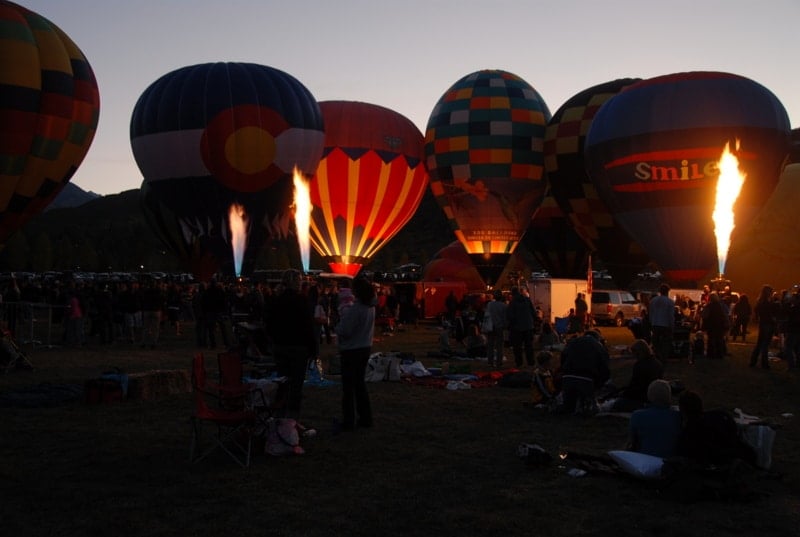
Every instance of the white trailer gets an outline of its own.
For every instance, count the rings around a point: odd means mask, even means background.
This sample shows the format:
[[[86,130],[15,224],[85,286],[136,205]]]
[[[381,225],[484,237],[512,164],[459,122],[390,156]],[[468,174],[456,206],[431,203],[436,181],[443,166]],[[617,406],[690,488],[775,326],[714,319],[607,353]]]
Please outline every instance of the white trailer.
[[[574,307],[578,293],[584,293],[587,305],[591,304],[591,296],[587,291],[588,287],[587,280],[575,279],[543,278],[531,278],[528,283],[530,298],[534,306],[542,309],[544,320],[549,320],[554,326],[556,317],[567,317],[570,309]]]

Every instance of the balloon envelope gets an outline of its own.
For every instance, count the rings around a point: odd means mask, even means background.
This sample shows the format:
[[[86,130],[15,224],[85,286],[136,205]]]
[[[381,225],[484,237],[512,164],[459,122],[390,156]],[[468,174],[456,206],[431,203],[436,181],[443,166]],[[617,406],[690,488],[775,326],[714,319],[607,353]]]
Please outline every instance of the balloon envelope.
[[[93,139],[99,116],[99,93],[94,74],[85,56],[67,35],[55,25],[43,17],[11,2],[0,1],[0,136],[0,244],[32,217],[45,208],[70,180],[88,151]]]
[[[131,143],[135,159],[144,177],[142,201],[157,232],[167,244],[192,265],[208,266],[209,255],[225,273],[233,273],[233,257],[228,214],[233,203],[242,206],[248,219],[248,239],[241,272],[249,272],[265,240],[285,238],[289,232],[293,191],[292,180],[293,167],[310,176],[314,171],[321,155],[324,133],[321,113],[314,97],[297,79],[278,69],[250,63],[208,63],[180,68],[161,77],[142,93],[133,111],[130,130]]]
[[[586,157],[590,175],[617,220],[657,263],[667,279],[673,282],[696,282],[717,265],[717,256],[712,217],[718,174],[717,163],[726,144],[740,141],[739,166],[748,175],[734,207],[736,233],[744,229],[773,190],[788,150],[790,128],[787,113],[777,98],[767,89],[754,81],[733,74],[713,72],[692,72],[673,74],[642,81],[626,88],[603,105],[593,119],[586,141]]]
[[[456,236],[468,252],[487,283],[496,281],[525,231],[532,215],[542,200],[545,190],[542,146],[545,126],[550,115],[544,100],[526,81],[511,73],[499,70],[483,70],[466,75],[449,88],[435,105],[428,121],[425,139],[426,160],[431,179],[431,189],[450,222]]]
[[[641,80],[633,78],[623,78],[596,85],[582,91],[567,100],[553,115],[546,128],[544,144],[545,166],[550,192],[571,223],[577,233],[601,259],[603,265],[618,285],[625,288],[650,260],[644,251],[615,219],[608,206],[600,197],[587,171],[584,156],[584,148],[586,137],[595,115],[602,105],[626,87]]]
[[[554,278],[585,278],[587,274],[590,250],[585,242],[575,231],[571,223],[552,196],[547,195],[536,212],[522,240],[522,246],[531,252],[540,265]]]
[[[312,209],[311,243],[335,273],[355,275],[365,263],[409,221],[418,208],[428,183],[428,175],[423,162],[423,137],[418,128],[408,119],[395,111],[369,103],[344,101],[319,102],[325,125],[324,152],[310,185]]]
[[[481,276],[461,243],[456,241],[434,253],[433,258],[423,267],[423,281],[463,281],[469,290],[485,290],[485,285]]]

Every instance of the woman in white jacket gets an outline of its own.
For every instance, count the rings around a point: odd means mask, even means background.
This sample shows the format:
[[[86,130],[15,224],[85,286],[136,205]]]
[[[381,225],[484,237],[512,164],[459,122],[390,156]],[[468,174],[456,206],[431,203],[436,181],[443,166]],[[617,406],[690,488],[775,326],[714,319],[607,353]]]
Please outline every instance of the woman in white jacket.
[[[370,356],[374,332],[375,316],[376,294],[372,284],[364,278],[355,278],[352,289],[355,300],[352,305],[342,308],[336,330],[341,362],[341,373],[343,397],[342,402],[343,420],[340,427],[344,431],[354,430],[355,426],[367,428],[372,427],[373,420],[370,402],[365,380],[366,367]]]

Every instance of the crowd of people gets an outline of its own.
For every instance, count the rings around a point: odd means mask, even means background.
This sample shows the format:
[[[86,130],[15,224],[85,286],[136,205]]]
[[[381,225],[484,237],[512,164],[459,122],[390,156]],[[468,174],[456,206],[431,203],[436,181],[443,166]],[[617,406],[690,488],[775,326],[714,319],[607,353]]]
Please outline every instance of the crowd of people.
[[[570,335],[564,342],[533,305],[524,286],[513,286],[510,291],[448,299],[443,323],[445,338],[451,335],[470,357],[485,357],[490,370],[505,368],[505,349],[510,348],[514,367],[531,370],[532,402],[560,414],[592,415],[599,411],[598,401],[609,411],[631,413],[629,449],[661,457],[676,455],[708,458],[712,452],[722,457],[747,457],[747,451],[725,432],[725,418],[703,411],[699,396],[691,391],[682,395],[675,410],[671,385],[664,378],[665,367],[672,356],[674,331],[685,324],[706,336],[705,356],[723,359],[728,339],[746,341],[751,321],[758,322],[758,337],[751,352],[750,367],[769,368],[769,348],[779,335],[790,368],[797,368],[800,349],[800,289],[779,293],[765,285],[752,308],[747,296],[706,291],[697,305],[670,298],[670,287],[662,284],[658,294],[645,303],[636,338],[629,350],[635,359],[628,384],[618,388],[610,384],[609,353],[600,332],[591,326],[585,299],[578,294]],[[278,286],[212,281],[194,284],[150,280],[108,284],[11,282],[2,290],[3,315],[12,335],[25,321],[24,303],[51,303],[53,320],[63,326],[63,344],[80,346],[93,339],[100,344],[123,342],[155,350],[164,329],[182,337],[185,320],[194,321],[197,347],[216,349],[219,337],[225,349],[239,345],[243,353],[272,354],[279,374],[288,378],[286,415],[297,419],[300,415],[303,385],[310,364],[319,358],[321,343],[336,344],[341,359],[342,385],[341,431],[373,427],[373,417],[365,376],[376,325],[382,325],[381,318],[389,318],[388,330],[398,318],[398,302],[391,291],[360,278],[340,284],[321,285],[305,279],[299,271],[287,270]],[[237,334],[230,329],[240,324],[259,329]]]

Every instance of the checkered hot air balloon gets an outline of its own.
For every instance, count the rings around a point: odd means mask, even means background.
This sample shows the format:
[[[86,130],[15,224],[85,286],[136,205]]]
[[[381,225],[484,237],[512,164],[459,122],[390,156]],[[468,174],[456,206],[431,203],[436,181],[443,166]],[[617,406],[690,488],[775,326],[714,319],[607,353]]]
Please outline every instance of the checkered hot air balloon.
[[[99,96],[97,83],[88,61],[74,42],[60,29],[42,16],[11,2],[0,1],[0,244],[4,244],[11,234],[48,205],[70,180],[84,158],[92,142],[99,117]]]
[[[244,254],[242,273],[249,273],[261,248],[268,240],[286,238],[290,230],[293,189],[292,177],[295,166],[307,176],[313,174],[322,152],[324,134],[322,116],[318,104],[308,89],[291,75],[271,67],[248,63],[208,63],[184,67],[164,75],[148,87],[139,98],[132,115],[130,133],[133,154],[144,177],[141,198],[148,221],[166,244],[186,261],[192,270],[208,276],[218,267],[225,273],[234,274],[228,214],[233,203],[243,206],[249,222],[247,249]]]
[[[648,263],[650,259],[644,251],[615,219],[605,202],[601,199],[587,171],[584,156],[585,139],[595,115],[602,105],[624,88],[641,80],[633,78],[622,78],[593,86],[582,91],[570,98],[554,113],[547,126],[544,143],[545,167],[551,194],[569,220],[576,232],[601,259],[604,266],[620,287],[626,288],[631,281]]]
[[[425,138],[425,156],[431,179],[431,189],[450,222],[457,238],[464,246],[487,284],[495,283],[518,244],[545,192],[545,185],[542,147],[545,127],[551,115],[544,101],[532,86],[516,75],[502,70],[483,70],[466,75],[449,88],[435,105],[428,121]]]
[[[325,125],[324,152],[310,185],[312,209],[311,226],[311,243],[335,273],[355,275],[365,263],[409,221],[419,206],[428,183],[428,175],[423,160],[423,138],[418,128],[408,119],[395,111],[369,103],[345,101],[319,102]]]

